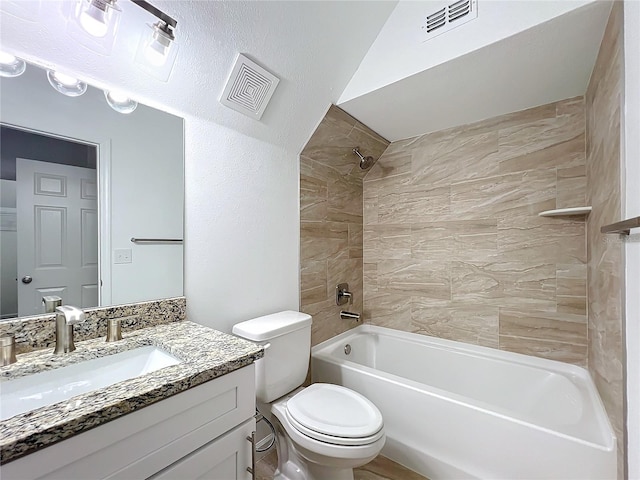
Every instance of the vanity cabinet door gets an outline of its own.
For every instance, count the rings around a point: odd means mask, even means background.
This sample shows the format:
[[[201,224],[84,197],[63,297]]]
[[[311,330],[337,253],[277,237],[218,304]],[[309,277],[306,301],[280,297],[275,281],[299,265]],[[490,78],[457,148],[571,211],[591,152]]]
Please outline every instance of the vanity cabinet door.
[[[247,471],[247,467],[251,467],[252,445],[247,439],[255,429],[255,419],[251,419],[242,425],[213,441],[209,443],[153,476],[148,480],[182,480],[186,479],[219,480],[251,480],[251,474]]]

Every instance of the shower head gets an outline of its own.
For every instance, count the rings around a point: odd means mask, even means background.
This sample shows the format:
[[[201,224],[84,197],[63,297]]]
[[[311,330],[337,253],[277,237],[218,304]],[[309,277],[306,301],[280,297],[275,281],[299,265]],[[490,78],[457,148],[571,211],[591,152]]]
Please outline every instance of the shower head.
[[[366,170],[372,166],[375,161],[375,159],[371,156],[364,157],[360,152],[359,147],[355,147],[352,152],[359,157],[360,161],[359,165],[362,170]]]

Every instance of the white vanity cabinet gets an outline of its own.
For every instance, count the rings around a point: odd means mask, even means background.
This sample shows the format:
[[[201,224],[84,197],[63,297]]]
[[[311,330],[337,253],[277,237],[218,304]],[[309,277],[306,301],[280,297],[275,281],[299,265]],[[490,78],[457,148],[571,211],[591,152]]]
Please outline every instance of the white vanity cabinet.
[[[0,476],[3,480],[47,478],[64,480],[81,479],[180,479],[250,479],[251,475],[246,469],[251,466],[252,444],[247,439],[255,429],[255,365],[245,367],[136,411],[6,464],[0,467]]]

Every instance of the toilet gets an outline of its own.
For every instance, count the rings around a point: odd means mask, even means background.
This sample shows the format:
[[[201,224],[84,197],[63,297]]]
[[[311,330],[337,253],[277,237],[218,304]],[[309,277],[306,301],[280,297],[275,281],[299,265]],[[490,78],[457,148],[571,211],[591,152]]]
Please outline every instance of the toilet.
[[[382,415],[375,405],[359,393],[338,385],[317,383],[301,389],[307,375],[311,348],[311,316],[295,311],[285,311],[235,324],[233,334],[265,346],[264,357],[256,362],[256,395],[258,403],[270,405],[270,412],[276,420],[278,467],[274,478],[278,480],[353,480],[353,468],[366,464],[379,454],[386,440]]]

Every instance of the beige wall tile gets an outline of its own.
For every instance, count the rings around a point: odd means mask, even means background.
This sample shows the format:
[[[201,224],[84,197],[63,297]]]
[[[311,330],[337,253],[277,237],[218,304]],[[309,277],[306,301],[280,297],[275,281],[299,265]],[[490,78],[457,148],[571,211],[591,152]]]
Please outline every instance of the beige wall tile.
[[[388,190],[378,195],[378,223],[414,223],[422,221],[426,218],[435,220],[448,218],[450,210],[450,196],[448,187],[430,187],[426,186],[421,188],[411,187],[402,187],[394,191]]]
[[[555,194],[556,178],[555,169],[520,172],[504,175],[451,184],[451,214],[461,219],[482,218],[504,218],[518,215],[532,217],[545,210],[555,208]]]
[[[622,26],[623,2],[614,2],[602,43],[586,94],[587,161],[586,165],[587,189],[587,203],[594,207],[587,221],[588,269],[589,367],[618,439],[618,478],[625,478],[624,463],[625,433],[624,429],[623,380],[624,353],[622,343],[623,320],[622,301],[624,266],[622,244],[615,235],[604,235],[600,233],[600,226],[620,220],[622,200],[620,192],[620,130],[622,66]]]
[[[557,187],[556,208],[567,208],[586,205],[586,168],[583,164],[579,166],[562,169],[557,169]]]
[[[364,258],[366,262],[375,262],[386,259],[406,259],[411,257],[412,251],[412,239],[411,235],[412,227],[403,225],[380,225],[375,224],[365,227],[363,235],[364,238],[363,243]]]
[[[348,224],[335,222],[328,223],[324,222],[301,222],[301,262],[323,260],[348,250]]]
[[[452,299],[458,303],[490,305],[509,307],[527,306],[533,309],[549,311],[554,311],[556,306],[555,273],[555,264],[527,265],[519,262],[507,263],[500,262],[488,263],[451,262],[452,290]]]
[[[303,150],[300,160],[300,206],[301,210],[300,247],[301,310],[313,315],[312,340],[314,345],[357,325],[355,321],[340,320],[340,310],[345,309],[361,312],[364,298],[363,279],[363,192],[362,179],[365,173],[359,169],[357,157],[352,153],[353,147],[360,146],[363,154],[373,156],[377,159],[387,147],[387,141],[336,107],[332,106]],[[335,300],[335,286],[346,281],[354,297],[351,305],[337,306]],[[369,211],[369,217],[378,216]]]
[[[554,219],[550,222],[539,217],[532,217],[525,220],[520,218],[517,222],[509,221],[501,221],[498,225],[498,251],[501,257],[508,261],[522,260],[532,263],[539,263],[548,262],[566,264],[571,263],[582,264],[586,263],[585,225],[582,221]]]
[[[449,185],[454,181],[461,181],[467,179],[482,177],[490,177],[498,174],[498,166],[492,154],[498,152],[498,132],[488,132],[477,135],[460,137],[456,142],[448,141],[436,143],[426,144],[424,148],[412,150],[411,179],[411,185],[423,185],[427,184],[432,186]]]
[[[575,333],[569,329],[564,339],[562,328],[542,330],[537,339],[509,333],[500,343],[498,309],[517,310],[522,308],[567,318],[585,314],[585,296],[578,295],[586,279],[585,221],[577,218],[540,218],[537,213],[584,198],[585,158],[585,104],[582,96],[547,105],[392,143],[364,180],[364,275],[365,308],[372,323],[473,343],[502,348],[584,364],[586,360],[586,346],[575,344]],[[411,311],[411,321],[406,320],[407,304]],[[447,271],[451,297],[447,297]],[[550,339],[543,338],[546,331],[553,333]],[[438,265],[437,271],[429,271],[432,265]]]
[[[300,216],[302,221],[322,221],[327,219],[328,193],[327,182],[310,176],[300,175]]]
[[[587,296],[563,296],[559,295],[556,297],[557,307],[557,311],[561,313],[567,313],[581,315],[587,315]]]
[[[349,258],[363,258],[363,227],[362,223],[348,223],[348,238],[349,254]]]
[[[587,345],[576,345],[568,343],[537,339],[533,339],[528,337],[513,337],[504,335],[500,335],[500,349],[549,359],[582,366],[586,366]]]
[[[499,334],[511,337],[523,337],[569,343],[587,346],[587,318],[583,315],[576,315],[551,312],[541,312],[528,309],[524,310],[514,310],[500,309],[499,316]]]
[[[421,298],[414,298],[412,303],[410,331],[417,333],[495,348],[498,348],[498,306],[463,305],[455,303],[450,303],[446,306],[433,305],[432,303]]]
[[[390,293],[396,292],[402,295],[414,295],[434,300],[447,301],[451,300],[451,284],[449,264],[445,262],[423,262],[417,263],[412,260],[380,260],[377,267],[379,291]]]
[[[411,295],[407,295],[403,293],[388,293],[386,290],[378,288],[378,292],[368,295],[364,301],[364,308],[365,322],[369,322],[375,325],[407,331],[407,327],[411,321],[411,306],[412,300]]]
[[[320,302],[327,298],[327,263],[325,259],[320,261],[308,261],[301,265],[301,304],[304,305]]]

